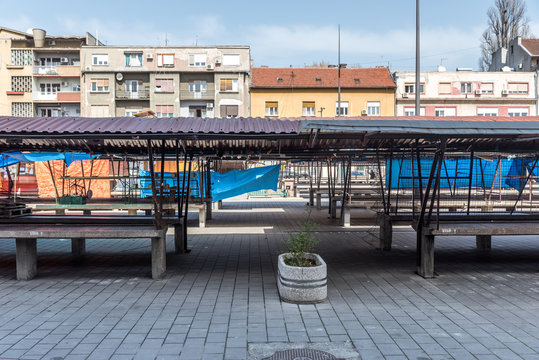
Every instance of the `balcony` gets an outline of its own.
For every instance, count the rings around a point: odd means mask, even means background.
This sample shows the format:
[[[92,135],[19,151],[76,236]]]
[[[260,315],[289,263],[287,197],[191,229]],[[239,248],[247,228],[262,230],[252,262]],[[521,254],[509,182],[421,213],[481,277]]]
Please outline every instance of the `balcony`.
[[[215,92],[212,88],[212,90],[208,90],[204,92],[193,92],[186,90],[181,90],[180,93],[180,98],[183,100],[213,100],[215,97]]]
[[[116,93],[116,99],[119,100],[149,100],[150,96],[150,91],[147,89],[143,90],[139,90],[136,92],[121,90],[117,90]]]
[[[43,65],[45,66],[37,65],[33,65],[33,74],[39,76],[47,76],[70,77],[80,77],[81,70],[80,66],[76,65]]]
[[[51,93],[33,92],[33,100],[39,102],[54,102],[69,103],[71,102],[76,103],[80,103],[80,92],[76,92],[60,91],[61,92]]]

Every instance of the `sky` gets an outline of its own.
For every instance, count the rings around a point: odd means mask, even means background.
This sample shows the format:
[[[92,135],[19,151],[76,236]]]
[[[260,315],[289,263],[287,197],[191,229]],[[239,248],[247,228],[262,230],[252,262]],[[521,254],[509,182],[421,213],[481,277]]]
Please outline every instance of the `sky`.
[[[177,0],[143,1],[95,0],[82,2],[72,1],[39,1],[29,0],[23,8],[16,1],[4,2],[0,14],[0,26],[23,31],[36,27],[45,29],[49,35],[83,35],[86,31],[99,36],[99,40],[109,45],[150,45],[154,46],[173,45],[250,45],[254,66],[287,67],[301,67],[321,62],[338,64],[338,26],[341,26],[341,63],[360,67],[388,66],[393,70],[415,70],[415,0],[406,0],[304,1],[283,0],[261,1],[232,0],[224,1],[205,0],[191,1]],[[487,24],[486,12],[495,0],[420,0],[421,22],[421,71],[435,71],[440,64],[450,70],[460,67],[478,69],[480,37]],[[532,33],[539,37],[539,0],[526,0]]]

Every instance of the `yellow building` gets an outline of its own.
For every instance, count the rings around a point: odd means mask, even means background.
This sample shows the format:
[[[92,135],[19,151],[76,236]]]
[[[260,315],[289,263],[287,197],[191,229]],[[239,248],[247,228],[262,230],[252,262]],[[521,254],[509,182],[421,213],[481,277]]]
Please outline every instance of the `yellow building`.
[[[275,68],[261,67],[252,69],[251,100],[251,117],[332,117],[338,115],[338,68]],[[340,116],[395,116],[395,85],[387,68],[380,67],[376,68],[341,68],[341,106]]]

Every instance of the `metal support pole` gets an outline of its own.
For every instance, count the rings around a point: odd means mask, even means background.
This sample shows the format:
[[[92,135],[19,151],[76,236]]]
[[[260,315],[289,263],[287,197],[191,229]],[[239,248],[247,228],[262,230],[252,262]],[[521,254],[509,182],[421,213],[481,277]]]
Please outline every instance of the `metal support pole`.
[[[149,164],[152,192],[152,200],[154,207],[154,224],[157,229],[161,229],[161,217],[160,219],[161,214],[159,210],[157,199],[157,192],[155,178],[155,174],[153,160],[153,153],[152,144],[150,139],[148,139],[147,142],[148,160]]]
[[[471,195],[472,181],[473,167],[474,157],[474,153],[473,148],[470,153],[470,159],[469,178],[468,190],[467,207],[467,215],[469,215],[470,211]]]
[[[525,183],[521,186],[519,186],[519,194],[515,203],[510,213],[512,215],[515,210],[517,205],[520,200],[522,194],[525,187],[533,173],[534,169],[535,170],[538,160],[537,157],[534,162],[533,166],[529,172]]]
[[[385,214],[389,214],[388,207],[386,206],[385,193],[383,182],[383,178],[382,176],[380,160],[379,156],[379,152],[378,147],[376,151],[377,163],[377,168],[378,166],[380,184],[382,199],[384,211]]]

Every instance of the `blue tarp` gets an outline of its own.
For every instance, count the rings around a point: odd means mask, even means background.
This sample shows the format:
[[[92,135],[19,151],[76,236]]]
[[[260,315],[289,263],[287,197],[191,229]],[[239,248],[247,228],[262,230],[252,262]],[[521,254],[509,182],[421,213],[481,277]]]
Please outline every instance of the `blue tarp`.
[[[3,167],[18,163],[19,162],[32,162],[41,161],[60,160],[64,160],[68,167],[72,162],[77,161],[88,160],[96,157],[100,155],[90,155],[86,153],[70,152],[63,153],[59,152],[35,152],[31,153],[13,152],[9,152],[0,154],[1,156],[0,167]]]
[[[525,185],[527,172],[532,169],[535,159],[505,158],[501,159],[497,175],[496,170],[498,163],[498,159],[488,160],[474,158],[473,162],[472,179],[472,187],[496,188],[500,188],[500,176],[501,178],[501,188],[513,188],[519,190]],[[470,158],[444,159],[440,172],[441,179],[440,188],[459,187],[468,187],[470,170]],[[392,188],[412,188],[412,163],[410,159],[393,159],[391,176]],[[421,158],[421,173],[423,188],[427,185],[433,159],[431,158]],[[418,178],[419,178],[418,171],[417,162],[414,161],[413,175],[415,180],[415,187],[419,187]],[[386,188],[389,183],[389,168],[390,160],[388,159],[386,164],[388,170],[386,176]],[[539,169],[537,165],[534,171],[534,175],[539,174]]]
[[[280,167],[280,165],[261,167],[246,170],[234,170],[223,174],[215,172],[211,172],[211,184],[212,198],[214,202],[254,191],[263,190],[277,190]],[[199,185],[198,172],[192,172],[191,185],[191,196],[200,197],[200,190]],[[138,173],[141,177],[140,182],[140,187],[146,189],[150,188],[150,172],[142,170]],[[176,173],[164,173],[165,183],[171,187],[176,187]],[[146,197],[151,196],[151,190],[141,190],[141,197]],[[184,173],[180,171],[180,185],[183,180]],[[161,172],[156,172],[156,180],[159,181]]]

